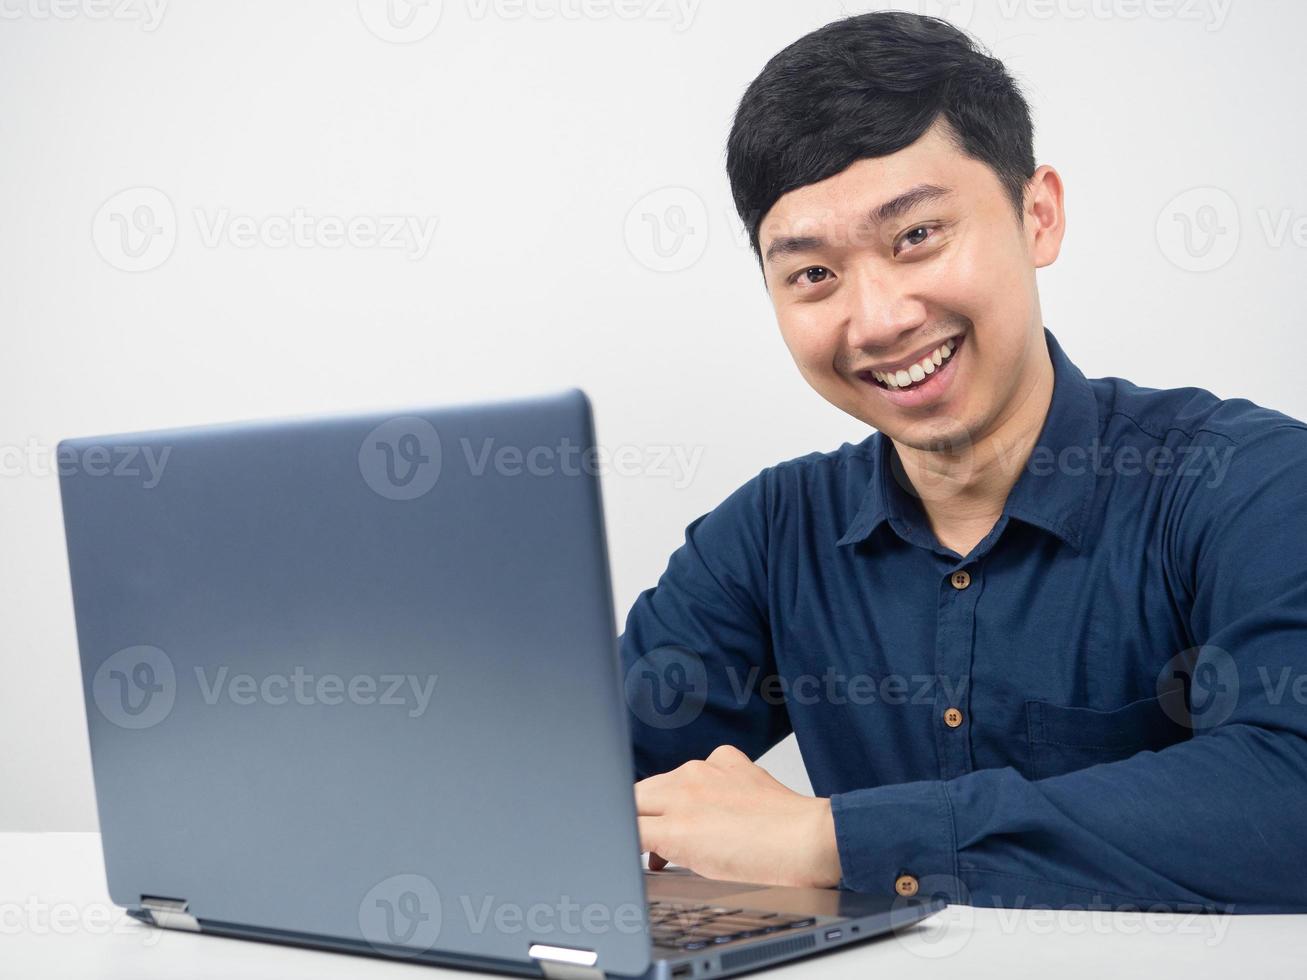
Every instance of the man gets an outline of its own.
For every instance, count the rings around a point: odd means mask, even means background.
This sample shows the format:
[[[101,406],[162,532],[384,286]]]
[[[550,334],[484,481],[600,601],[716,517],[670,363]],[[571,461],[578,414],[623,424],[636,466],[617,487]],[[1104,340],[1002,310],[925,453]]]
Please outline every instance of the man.
[[[1154,391],[1117,378],[1086,380],[1044,325],[1034,272],[1056,260],[1065,227],[1062,180],[1051,166],[1035,166],[1028,107],[1002,66],[944,21],[880,11],[831,23],[779,52],[744,93],[728,143],[728,174],[785,341],[803,377],[824,398],[877,431],[863,442],[769,466],[690,527],[656,587],[637,597],[620,640],[632,717],[641,841],[655,870],[670,861],[711,877],[910,895],[931,892],[972,904],[1301,911],[1307,908],[1302,806],[1307,792],[1307,425],[1269,409],[1195,388]],[[817,798],[792,793],[751,761],[793,730]],[[1234,333],[1220,356],[1233,363],[1274,361],[1274,352],[1241,351]]]

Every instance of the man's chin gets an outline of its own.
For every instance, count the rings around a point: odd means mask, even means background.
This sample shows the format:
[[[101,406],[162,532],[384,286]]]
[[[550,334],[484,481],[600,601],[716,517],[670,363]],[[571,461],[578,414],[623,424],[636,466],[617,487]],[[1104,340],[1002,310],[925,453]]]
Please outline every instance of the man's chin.
[[[974,443],[967,425],[955,420],[931,420],[920,424],[904,427],[899,432],[889,428],[880,430],[897,444],[922,452],[959,456],[965,455]]]
[[[879,431],[898,444],[915,450],[960,455],[966,454],[974,442],[972,429],[962,419],[949,415],[934,415],[905,423],[901,418],[887,417],[883,404],[870,411],[866,403],[855,398],[850,399],[848,390],[842,385],[813,385],[814,390],[830,403],[848,415]]]
[[[975,441],[973,428],[964,420],[953,416],[935,416],[906,422],[900,418],[883,418],[884,413],[878,413],[879,419],[869,419],[868,423],[893,441],[896,445],[923,453],[937,454],[944,457],[968,458]]]

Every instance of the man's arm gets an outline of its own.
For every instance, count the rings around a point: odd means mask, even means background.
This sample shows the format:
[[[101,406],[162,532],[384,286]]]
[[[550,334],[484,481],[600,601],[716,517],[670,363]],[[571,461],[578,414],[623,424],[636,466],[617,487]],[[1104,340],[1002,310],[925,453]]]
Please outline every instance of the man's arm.
[[[1202,646],[1191,669],[1194,739],[1162,749],[1046,779],[1028,780],[1011,768],[980,770],[948,781],[922,781],[835,794],[831,799],[844,886],[890,894],[900,874],[954,888],[952,899],[986,905],[1208,905],[1244,912],[1307,911],[1307,839],[1302,807],[1307,798],[1307,544],[1307,426],[1285,423],[1257,434],[1236,446],[1224,483],[1216,488],[1195,485],[1179,506],[1163,539],[1176,542],[1171,565],[1192,597],[1190,632]]]
[[[705,759],[718,745],[731,744],[755,759],[791,731],[785,705],[763,700],[752,677],[775,674],[766,599],[767,520],[764,471],[686,528],[685,541],[672,555],[656,586],[641,593],[630,611],[619,643],[634,747],[636,778],[666,772],[691,759]]]

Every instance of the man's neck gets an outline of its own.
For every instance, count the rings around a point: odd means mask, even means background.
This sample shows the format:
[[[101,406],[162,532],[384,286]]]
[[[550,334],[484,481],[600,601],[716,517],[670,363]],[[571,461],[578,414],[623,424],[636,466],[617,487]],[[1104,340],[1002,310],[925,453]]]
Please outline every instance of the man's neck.
[[[1033,364],[1025,372],[1026,378],[1010,404],[993,424],[970,444],[953,452],[921,450],[894,442],[896,451],[940,542],[964,555],[994,526],[1036,443],[1049,410],[1054,384],[1054,370],[1041,337]]]

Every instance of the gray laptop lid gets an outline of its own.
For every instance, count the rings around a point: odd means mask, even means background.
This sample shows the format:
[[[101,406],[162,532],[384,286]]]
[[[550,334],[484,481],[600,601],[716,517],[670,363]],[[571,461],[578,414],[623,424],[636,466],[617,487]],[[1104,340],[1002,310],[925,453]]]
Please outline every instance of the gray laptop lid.
[[[150,895],[182,900],[200,921],[330,937],[408,951],[431,950],[529,964],[532,943],[598,952],[596,967],[639,975],[649,963],[630,750],[618,672],[615,631],[589,402],[574,390],[536,399],[408,413],[233,425],[65,441],[59,446],[62,495],[98,804],[111,897],[127,907]]]

